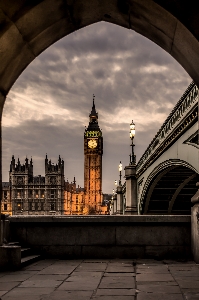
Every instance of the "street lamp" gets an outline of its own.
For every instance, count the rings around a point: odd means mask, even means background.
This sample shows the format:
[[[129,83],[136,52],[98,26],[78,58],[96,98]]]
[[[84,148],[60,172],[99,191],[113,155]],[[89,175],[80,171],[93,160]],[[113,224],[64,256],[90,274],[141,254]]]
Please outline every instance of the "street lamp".
[[[121,186],[121,178],[122,174],[121,176],[122,168],[122,164],[120,160],[119,169],[119,179],[120,177],[119,182],[119,186]]]
[[[135,144],[134,146],[133,141],[135,134],[135,125],[133,121],[133,119],[130,125],[130,137],[131,141],[132,153],[130,155],[130,164],[136,164],[136,156],[134,154],[134,148]]]

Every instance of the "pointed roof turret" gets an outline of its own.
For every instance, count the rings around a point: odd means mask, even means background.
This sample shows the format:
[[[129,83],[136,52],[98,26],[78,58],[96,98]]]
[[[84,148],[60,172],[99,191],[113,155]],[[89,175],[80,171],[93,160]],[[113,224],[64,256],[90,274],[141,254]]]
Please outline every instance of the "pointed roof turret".
[[[90,131],[100,131],[100,129],[98,123],[98,113],[96,112],[95,103],[95,96],[93,93],[93,104],[91,112],[89,115],[90,120],[89,123],[88,127],[85,128],[85,132]]]
[[[94,99],[95,101],[95,96],[93,93],[93,104],[91,112],[89,116],[90,117],[90,121],[92,121],[94,118],[95,120],[98,119],[98,113],[97,113],[95,108],[95,104]]]

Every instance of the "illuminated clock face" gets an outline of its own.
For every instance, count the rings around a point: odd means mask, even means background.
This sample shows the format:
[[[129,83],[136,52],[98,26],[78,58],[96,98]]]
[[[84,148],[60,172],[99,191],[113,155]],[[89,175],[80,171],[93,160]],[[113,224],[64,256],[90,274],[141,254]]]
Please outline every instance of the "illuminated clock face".
[[[88,147],[92,149],[96,148],[97,146],[97,141],[94,139],[92,139],[88,141]]]

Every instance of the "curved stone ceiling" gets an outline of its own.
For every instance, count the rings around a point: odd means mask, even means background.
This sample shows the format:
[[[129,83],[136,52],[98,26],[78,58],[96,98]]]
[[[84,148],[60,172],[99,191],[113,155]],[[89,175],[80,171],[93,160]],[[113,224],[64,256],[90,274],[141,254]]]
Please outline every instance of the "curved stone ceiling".
[[[0,35],[0,82],[1,104],[15,81],[32,60],[52,44],[63,37],[81,28],[100,21],[106,21],[136,31],[154,42],[174,57],[185,69],[195,82],[199,84],[198,68],[199,62],[198,54],[199,50],[198,40],[199,36],[198,16],[199,12],[197,5],[191,6],[189,1],[166,1],[161,0],[157,1],[141,0],[128,1],[118,0],[105,0],[101,1],[95,0],[91,1],[87,0],[45,0],[43,1],[39,0],[33,1],[29,0],[13,1],[15,0],[6,1],[0,0],[0,22],[1,26]]]

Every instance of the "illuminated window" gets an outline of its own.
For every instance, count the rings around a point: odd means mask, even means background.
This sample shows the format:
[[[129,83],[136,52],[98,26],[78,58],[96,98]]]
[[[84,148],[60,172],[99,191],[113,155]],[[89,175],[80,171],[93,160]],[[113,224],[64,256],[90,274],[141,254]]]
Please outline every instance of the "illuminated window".
[[[21,203],[17,203],[17,210],[21,210]]]

